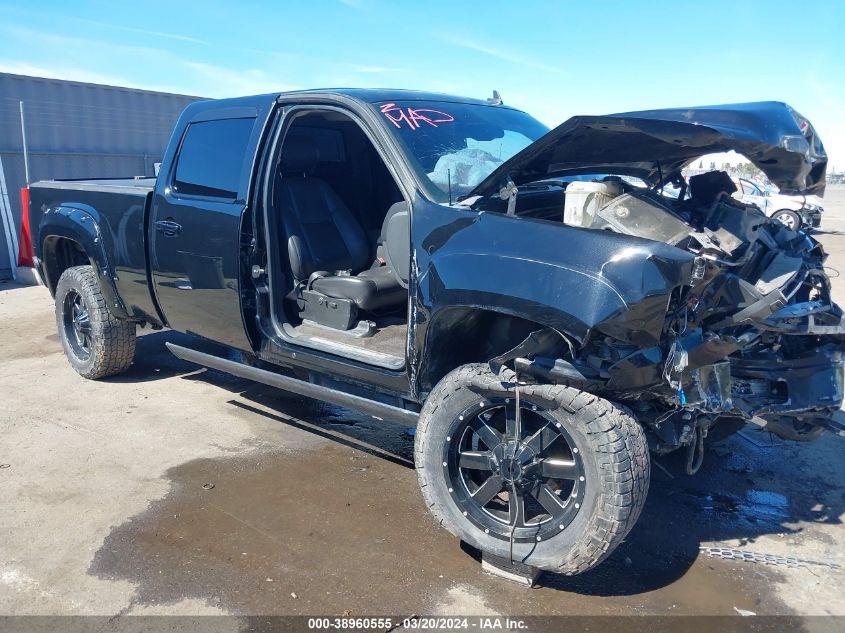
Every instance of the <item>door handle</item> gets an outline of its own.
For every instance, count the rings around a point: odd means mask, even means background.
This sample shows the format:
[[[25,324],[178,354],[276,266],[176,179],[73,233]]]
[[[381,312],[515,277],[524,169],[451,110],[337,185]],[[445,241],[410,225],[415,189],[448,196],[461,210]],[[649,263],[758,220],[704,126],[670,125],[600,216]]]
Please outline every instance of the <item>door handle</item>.
[[[166,220],[156,221],[156,230],[166,237],[174,237],[180,234],[182,228],[180,224],[170,219]]]

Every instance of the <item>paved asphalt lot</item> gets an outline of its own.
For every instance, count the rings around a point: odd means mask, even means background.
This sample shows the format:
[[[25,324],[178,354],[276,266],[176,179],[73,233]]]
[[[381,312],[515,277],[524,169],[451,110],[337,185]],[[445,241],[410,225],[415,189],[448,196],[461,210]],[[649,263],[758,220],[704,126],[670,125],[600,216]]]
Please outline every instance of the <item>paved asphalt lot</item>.
[[[811,445],[788,444],[750,428],[708,451],[701,473],[687,478],[678,459],[660,459],[643,516],[625,543],[598,570],[577,578],[542,577],[540,587],[530,591],[483,574],[477,561],[430,519],[419,494],[411,462],[412,442],[401,429],[190,365],[171,357],[163,343],[187,338],[169,331],[140,337],[135,364],[126,375],[101,382],[83,381],[66,364],[56,334],[51,300],[45,289],[0,284],[0,465],[0,551],[0,614],[423,614],[736,614],[736,608],[760,614],[845,614],[845,527],[845,440],[828,435]],[[831,254],[829,266],[845,271],[845,189],[829,190],[821,240]],[[815,561],[800,567],[720,560],[699,553],[700,546],[730,547]],[[833,281],[839,301],[845,303],[845,277]]]

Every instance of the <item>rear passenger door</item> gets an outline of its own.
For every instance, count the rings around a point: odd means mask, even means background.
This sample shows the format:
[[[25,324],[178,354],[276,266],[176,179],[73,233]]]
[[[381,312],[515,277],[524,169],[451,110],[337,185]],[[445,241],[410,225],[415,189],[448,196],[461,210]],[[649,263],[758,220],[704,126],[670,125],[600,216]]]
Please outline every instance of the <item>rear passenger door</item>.
[[[250,348],[242,323],[239,286],[241,221],[245,209],[253,163],[266,117],[256,107],[236,107],[203,111],[191,117],[183,131],[176,152],[163,167],[152,204],[149,233],[152,274],[156,297],[169,326],[180,331],[195,333],[210,339],[245,349]]]

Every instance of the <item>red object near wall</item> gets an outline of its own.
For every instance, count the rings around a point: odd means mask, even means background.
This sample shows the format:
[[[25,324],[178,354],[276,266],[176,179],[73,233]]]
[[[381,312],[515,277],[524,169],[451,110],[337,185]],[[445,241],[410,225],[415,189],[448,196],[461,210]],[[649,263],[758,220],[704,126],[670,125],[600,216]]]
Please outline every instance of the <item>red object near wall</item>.
[[[30,228],[29,223],[29,191],[27,187],[21,188],[22,214],[22,221],[21,234],[19,242],[19,249],[18,266],[34,267],[34,253]]]

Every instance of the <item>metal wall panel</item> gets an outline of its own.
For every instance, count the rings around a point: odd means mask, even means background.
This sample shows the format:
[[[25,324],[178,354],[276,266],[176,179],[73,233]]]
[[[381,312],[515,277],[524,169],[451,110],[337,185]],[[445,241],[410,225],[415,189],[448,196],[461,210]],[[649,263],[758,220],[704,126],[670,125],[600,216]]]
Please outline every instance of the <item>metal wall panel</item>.
[[[22,135],[19,102],[24,101],[24,118],[31,181],[58,178],[88,178],[154,175],[154,163],[160,162],[174,124],[184,107],[200,97],[0,73],[0,158],[4,168],[16,230],[19,234],[21,226],[21,205],[19,191],[25,184]],[[0,238],[0,279],[10,278],[11,274],[5,236]]]

